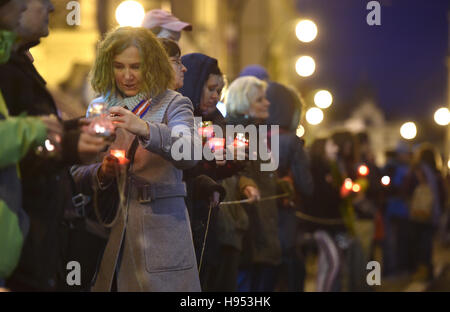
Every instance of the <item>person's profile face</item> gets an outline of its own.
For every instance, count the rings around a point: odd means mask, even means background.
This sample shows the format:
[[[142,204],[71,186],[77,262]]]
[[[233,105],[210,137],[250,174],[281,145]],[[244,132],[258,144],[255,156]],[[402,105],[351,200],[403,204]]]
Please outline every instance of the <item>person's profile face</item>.
[[[174,88],[175,90],[179,89],[183,87],[184,81],[184,73],[188,71],[187,70],[185,66],[182,63],[179,55],[171,57],[169,57],[170,62],[175,74],[175,83]]]
[[[0,30],[9,30],[11,31],[16,30],[19,26],[21,17],[23,13],[27,8],[27,0],[10,0],[5,4],[0,7]]]
[[[210,74],[209,77],[204,86],[200,103],[200,108],[201,112],[205,115],[211,114],[214,111],[219,100],[224,86],[224,81],[222,75]]]
[[[258,88],[258,90],[255,96],[253,101],[250,104],[249,115],[253,118],[260,120],[266,120],[269,116],[269,109],[270,103],[267,99],[266,97],[265,90],[262,88]]]
[[[49,35],[49,14],[54,11],[54,6],[50,0],[27,0],[27,9],[22,15],[20,20],[20,24],[17,30],[17,34],[26,42],[37,41],[41,38],[45,37]]]
[[[138,48],[134,46],[130,46],[121,53],[117,54],[114,58],[113,63],[113,69],[116,85],[117,87],[125,96],[130,97],[137,95],[141,90],[142,77],[141,68],[141,59],[140,54]]]

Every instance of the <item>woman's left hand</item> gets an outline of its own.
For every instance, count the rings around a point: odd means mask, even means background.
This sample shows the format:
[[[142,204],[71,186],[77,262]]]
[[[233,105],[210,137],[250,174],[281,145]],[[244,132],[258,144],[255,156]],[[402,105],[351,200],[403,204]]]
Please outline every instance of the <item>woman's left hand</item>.
[[[117,128],[122,128],[132,133],[145,139],[149,139],[150,135],[150,131],[147,122],[141,119],[132,112],[124,108],[120,107],[113,107],[109,109],[110,114],[109,118]]]

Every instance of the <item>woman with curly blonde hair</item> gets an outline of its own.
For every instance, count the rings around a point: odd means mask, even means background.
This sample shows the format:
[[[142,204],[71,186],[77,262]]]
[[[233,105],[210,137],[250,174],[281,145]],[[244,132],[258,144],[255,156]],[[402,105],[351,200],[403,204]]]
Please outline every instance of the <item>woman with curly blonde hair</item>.
[[[200,286],[188,215],[184,201],[186,194],[185,186],[182,180],[182,170],[196,165],[194,160],[175,160],[171,155],[172,145],[185,146],[179,140],[190,140],[194,125],[193,106],[189,99],[170,89],[173,78],[173,72],[167,55],[156,37],[147,29],[126,27],[110,32],[101,43],[92,73],[92,83],[94,90],[103,95],[90,104],[105,103],[109,111],[109,118],[116,127],[116,137],[109,150],[126,150],[129,161],[125,190],[118,208],[99,203],[101,215],[113,210],[115,218],[92,291],[109,291],[116,288],[120,291],[200,291]],[[99,198],[116,196],[122,181],[116,178],[119,161],[108,151],[96,165],[75,168],[72,172],[78,185],[91,185]],[[172,131],[175,126],[178,132]]]

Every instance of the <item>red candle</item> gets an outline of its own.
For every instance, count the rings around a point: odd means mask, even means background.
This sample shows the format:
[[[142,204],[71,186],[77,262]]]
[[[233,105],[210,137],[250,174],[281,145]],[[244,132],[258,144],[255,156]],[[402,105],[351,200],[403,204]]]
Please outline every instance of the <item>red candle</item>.
[[[126,164],[128,163],[128,159],[125,156],[125,150],[112,150],[111,149],[110,154],[118,159],[120,164]]]
[[[225,139],[221,138],[212,138],[208,140],[208,143],[211,150],[215,150],[215,151],[219,150],[223,150],[225,145]]]

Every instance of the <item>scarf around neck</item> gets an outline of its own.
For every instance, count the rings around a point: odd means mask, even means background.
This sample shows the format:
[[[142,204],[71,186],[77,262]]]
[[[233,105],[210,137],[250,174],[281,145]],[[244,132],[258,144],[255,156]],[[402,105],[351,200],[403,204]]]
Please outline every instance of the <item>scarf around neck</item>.
[[[134,113],[141,118],[146,114],[150,107],[152,99],[147,95],[143,93],[139,93],[132,97],[124,97],[110,93],[105,96],[105,101],[108,109],[112,107],[117,106],[125,107]]]

